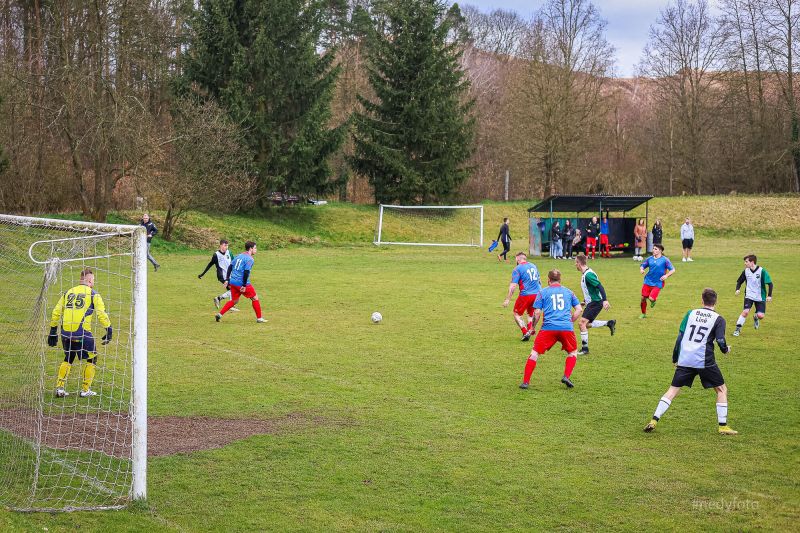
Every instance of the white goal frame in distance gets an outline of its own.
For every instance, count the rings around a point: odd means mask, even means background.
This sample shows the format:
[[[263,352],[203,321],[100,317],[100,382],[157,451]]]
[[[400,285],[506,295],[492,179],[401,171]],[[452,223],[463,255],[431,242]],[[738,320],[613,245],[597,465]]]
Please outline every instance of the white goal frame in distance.
[[[0,215],[0,221],[4,220],[24,226],[41,226],[69,230],[86,229],[96,234],[132,235],[134,240],[133,257],[134,278],[132,299],[133,310],[132,353],[132,375],[130,412],[132,427],[131,457],[132,465],[132,480],[130,496],[132,500],[145,500],[147,496],[147,350],[148,343],[147,290],[147,239],[145,227],[138,225],[123,225],[39,218],[9,215]],[[32,243],[28,255],[33,263],[42,263],[33,257],[33,248],[38,243]],[[76,258],[69,261],[80,261],[88,258]]]
[[[377,246],[384,245],[428,246],[451,247],[483,247],[484,221],[484,210],[483,205],[442,206],[407,206],[387,204],[379,204],[379,215],[376,236],[376,240],[372,243]],[[406,209],[410,210],[427,209],[478,209],[480,213],[480,235],[478,244],[450,243],[422,243],[404,242],[382,241],[382,227],[384,211],[385,207],[396,209]]]

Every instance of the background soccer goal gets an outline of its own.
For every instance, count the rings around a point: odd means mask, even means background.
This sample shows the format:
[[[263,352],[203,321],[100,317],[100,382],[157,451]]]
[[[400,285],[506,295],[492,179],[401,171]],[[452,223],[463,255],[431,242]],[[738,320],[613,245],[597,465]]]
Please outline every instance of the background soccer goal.
[[[406,206],[381,204],[374,244],[379,245],[452,246],[483,246],[483,205],[461,206]]]
[[[5,295],[0,301],[0,477],[0,502],[15,510],[67,510],[117,508],[146,497],[146,408],[147,330],[146,237],[143,227],[100,224],[0,215],[0,283]],[[66,386],[69,396],[56,399],[54,392],[57,369],[64,357],[60,341],[55,349],[47,345],[50,315],[61,294],[79,283],[80,271],[87,267],[95,271],[95,291],[102,296],[115,333],[112,342],[104,346],[98,341],[103,333],[95,321],[98,354],[97,371],[92,387],[98,396],[81,398],[78,394],[84,362],[76,358]]]

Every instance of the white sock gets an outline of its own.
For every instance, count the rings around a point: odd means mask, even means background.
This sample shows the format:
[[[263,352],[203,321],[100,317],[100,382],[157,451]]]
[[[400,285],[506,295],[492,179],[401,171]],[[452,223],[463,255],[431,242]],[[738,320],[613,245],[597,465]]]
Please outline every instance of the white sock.
[[[588,331],[584,332],[580,332],[581,339],[582,345],[587,346],[588,346],[588,341],[589,335]]]
[[[595,328],[602,327],[607,325],[608,321],[602,321],[596,320],[592,322],[591,322],[590,326],[593,328]]]
[[[728,403],[717,403],[716,408],[719,425],[727,425],[727,421]]]
[[[736,325],[738,327],[740,327],[744,325],[746,320],[746,317],[742,315],[740,315],[737,320]]]
[[[222,299],[230,298],[231,294],[231,293],[229,290],[227,291],[221,295],[220,296],[219,298]]]
[[[653,416],[654,420],[659,420],[671,405],[671,400],[665,397],[662,397],[659,402]]]

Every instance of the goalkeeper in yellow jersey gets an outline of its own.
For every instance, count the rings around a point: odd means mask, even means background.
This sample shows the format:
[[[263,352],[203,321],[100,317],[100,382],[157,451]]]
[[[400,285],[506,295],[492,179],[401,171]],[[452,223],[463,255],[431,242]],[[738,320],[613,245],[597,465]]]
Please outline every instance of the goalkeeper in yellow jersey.
[[[47,339],[49,347],[55,347],[58,343],[58,326],[61,325],[61,338],[65,357],[58,370],[55,395],[62,398],[69,395],[65,390],[65,385],[75,358],[86,360],[83,373],[83,379],[79,397],[89,397],[97,395],[90,388],[96,371],[97,355],[92,329],[94,316],[96,316],[100,324],[106,331],[101,344],[107,344],[111,341],[113,333],[110,320],[105,310],[105,305],[101,296],[91,288],[94,286],[94,275],[91,269],[86,268],[81,272],[79,284],[65,292],[61,297],[53,310],[50,323],[50,331]]]

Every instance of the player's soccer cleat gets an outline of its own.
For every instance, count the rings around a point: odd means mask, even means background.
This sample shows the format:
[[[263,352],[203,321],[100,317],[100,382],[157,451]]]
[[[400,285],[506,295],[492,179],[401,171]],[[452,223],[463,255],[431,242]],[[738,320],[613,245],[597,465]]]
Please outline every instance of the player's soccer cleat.
[[[257,318],[256,322],[259,323],[264,323],[268,321],[262,317],[258,318]]]
[[[239,309],[238,308],[234,306],[229,309],[229,311],[238,312],[241,310]]]
[[[79,392],[79,396],[82,397],[92,397],[97,395],[97,393],[89,389],[90,390],[83,391],[83,390]]]
[[[222,318],[222,315],[219,313],[218,312],[215,316],[215,320],[218,322],[220,322]]]
[[[720,435],[737,435],[739,431],[736,431],[731,428],[727,425],[722,425],[724,426],[719,426],[718,431]]]
[[[220,308],[220,298],[218,297],[214,297],[213,302],[215,307],[218,309]]]
[[[737,326],[734,332],[733,331],[733,336],[737,337],[740,336],[741,331],[741,327]]]
[[[656,304],[656,300],[651,300],[650,303],[650,308],[654,308]]]
[[[523,382],[519,387],[520,389],[527,390],[529,388],[529,384]]]
[[[613,336],[615,334],[616,324],[616,320],[609,320],[607,324],[610,330],[610,334]]]
[[[521,341],[528,341],[533,333],[532,331],[528,331],[522,335]]]
[[[578,353],[578,355],[586,355],[590,353],[588,346],[585,346],[581,348],[581,349]]]
[[[644,432],[651,432],[655,430],[657,423],[656,419],[652,419],[644,428]]]
[[[648,318],[647,317],[647,315],[645,313],[641,313],[639,318],[642,319]]]
[[[688,259],[687,257],[687,262],[694,262],[694,261],[690,256]]]
[[[684,258],[682,258],[682,262],[687,262],[687,260],[684,256]]]
[[[62,387],[58,387],[55,391],[55,396],[58,398],[63,398],[69,395],[69,393],[65,391],[66,390]]]
[[[562,383],[566,385],[567,388],[572,388],[575,386],[574,385],[568,377],[564,376],[563,376],[561,380]]]
[[[760,326],[760,321],[757,317],[755,318],[754,319],[754,329],[758,330]]]

